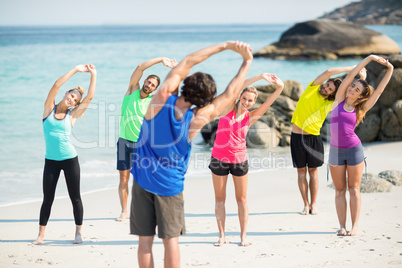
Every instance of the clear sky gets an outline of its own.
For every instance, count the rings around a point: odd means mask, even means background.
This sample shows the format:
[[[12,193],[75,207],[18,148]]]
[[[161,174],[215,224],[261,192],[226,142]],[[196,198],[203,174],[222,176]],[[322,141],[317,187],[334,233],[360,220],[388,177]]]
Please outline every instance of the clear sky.
[[[313,19],[353,1],[350,0],[256,0],[145,0],[141,1],[137,0],[0,0],[0,25],[84,25],[137,24],[236,24],[259,23],[293,23]]]

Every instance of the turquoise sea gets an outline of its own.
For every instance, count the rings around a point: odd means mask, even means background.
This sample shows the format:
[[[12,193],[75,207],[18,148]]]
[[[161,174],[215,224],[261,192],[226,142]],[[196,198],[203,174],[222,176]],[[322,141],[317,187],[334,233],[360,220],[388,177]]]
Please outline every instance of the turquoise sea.
[[[253,49],[257,50],[279,39],[280,34],[293,25],[158,25],[146,26],[136,26],[28,27],[0,27],[0,206],[42,199],[42,176],[45,151],[42,124],[43,104],[48,93],[55,80],[78,64],[93,63],[98,71],[98,77],[96,94],[91,105],[85,113],[85,119],[79,119],[74,127],[71,139],[77,150],[81,165],[81,188],[83,193],[117,187],[119,178],[115,168],[116,148],[121,103],[131,75],[138,64],[152,58],[163,56],[180,60],[191,52],[213,44],[230,40],[239,40],[249,43]],[[346,66],[355,64],[360,60],[354,59],[334,61],[277,61],[269,59],[254,59],[248,77],[253,76],[262,72],[276,73],[282,80],[296,80],[306,86],[319,74],[326,69],[337,66]],[[196,66],[191,72],[201,71],[210,73],[217,82],[218,92],[222,92],[237,71],[241,63],[241,57],[233,52],[225,51]],[[256,172],[260,170],[292,167],[288,148],[265,148],[257,150],[249,150],[250,157],[255,162],[251,172]],[[207,167],[211,149],[204,145],[199,135],[193,143],[193,150],[188,174],[209,174]],[[65,91],[78,85],[88,88],[90,74],[80,73],[75,75],[62,87],[56,102],[60,100]],[[402,48],[402,26],[370,26],[368,27],[389,36]],[[161,64],[145,71],[144,76],[155,72],[163,79],[169,70]],[[64,178],[60,177],[56,197],[67,196]]]

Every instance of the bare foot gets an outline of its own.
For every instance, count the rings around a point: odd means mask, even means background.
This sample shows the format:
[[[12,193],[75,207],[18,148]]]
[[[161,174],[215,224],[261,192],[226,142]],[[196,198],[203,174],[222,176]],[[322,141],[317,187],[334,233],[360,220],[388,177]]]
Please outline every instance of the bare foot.
[[[37,239],[33,242],[31,243],[34,245],[39,245],[43,243],[44,234],[45,232],[46,226],[43,226],[39,225],[39,233]]]
[[[347,234],[347,232],[345,228],[343,227],[342,227],[338,230],[337,235],[338,236],[346,236]]]
[[[356,227],[352,227],[352,229],[346,234],[349,236],[356,236],[358,233],[358,228]]]
[[[242,238],[241,241],[240,246],[247,247],[251,245],[251,243],[247,242],[246,238]]]
[[[83,241],[81,235],[76,235],[75,240],[74,239],[73,244],[79,244],[83,243]]]
[[[309,213],[309,206],[305,206],[302,212],[299,213],[302,215],[308,215]]]
[[[311,207],[310,214],[313,215],[317,215],[318,213],[316,206],[317,205],[311,205]]]
[[[43,238],[39,237],[33,242],[31,243],[34,245],[39,245],[43,243]]]
[[[122,222],[127,219],[127,212],[122,212],[120,216],[116,219],[116,221],[121,222]]]
[[[218,242],[213,245],[219,247],[224,245],[226,243],[225,238],[225,236],[221,236],[223,237],[219,237]]]

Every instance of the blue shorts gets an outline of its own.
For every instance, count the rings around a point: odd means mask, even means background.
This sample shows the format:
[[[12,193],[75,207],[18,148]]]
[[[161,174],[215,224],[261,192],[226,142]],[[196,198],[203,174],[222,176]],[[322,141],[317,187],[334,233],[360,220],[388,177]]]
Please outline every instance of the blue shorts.
[[[362,143],[357,146],[352,148],[348,148],[342,149],[343,148],[330,147],[329,156],[329,164],[332,165],[341,166],[345,165],[354,166],[359,164],[363,162],[365,157],[364,158],[364,153]]]
[[[127,170],[131,169],[132,165],[132,156],[134,152],[135,144],[135,142],[129,141],[125,139],[121,138],[120,137],[117,143],[117,170]]]

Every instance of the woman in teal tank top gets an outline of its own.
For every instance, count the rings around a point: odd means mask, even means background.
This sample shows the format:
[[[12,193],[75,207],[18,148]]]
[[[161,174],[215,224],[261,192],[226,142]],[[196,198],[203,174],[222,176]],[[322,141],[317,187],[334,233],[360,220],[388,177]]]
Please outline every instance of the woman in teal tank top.
[[[39,227],[39,233],[38,238],[32,243],[36,245],[43,243],[44,234],[47,223],[50,216],[51,207],[54,199],[56,187],[61,170],[63,170],[66,180],[69,195],[73,206],[73,210],[76,227],[75,238],[73,243],[78,244],[82,243],[82,237],[81,232],[83,217],[83,208],[80,193],[80,168],[77,154],[74,147],[70,143],[70,133],[77,119],[82,115],[89,105],[94,96],[96,84],[96,79],[97,73],[94,65],[88,64],[86,65],[78,65],[57,80],[51,88],[44,105],[43,122],[43,126],[46,148],[45,163],[43,177],[43,200],[40,212]],[[56,106],[55,99],[61,86],[77,72],[90,72],[91,78],[87,96],[83,99],[84,90],[80,87],[68,90],[61,101]]]

